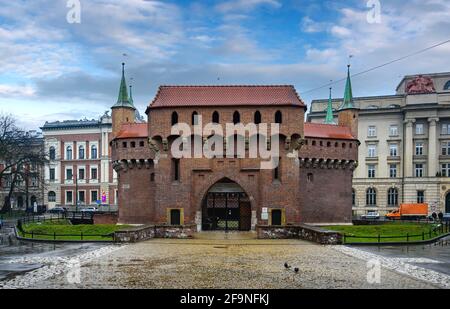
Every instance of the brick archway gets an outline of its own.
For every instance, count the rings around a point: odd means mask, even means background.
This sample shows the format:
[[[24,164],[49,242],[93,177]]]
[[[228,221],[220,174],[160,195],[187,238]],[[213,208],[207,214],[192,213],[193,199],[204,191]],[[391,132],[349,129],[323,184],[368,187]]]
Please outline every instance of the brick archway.
[[[246,192],[242,185],[228,177],[220,177],[210,184],[202,191],[200,205],[201,215],[201,230],[224,230],[249,231],[252,227],[252,209],[253,197]]]

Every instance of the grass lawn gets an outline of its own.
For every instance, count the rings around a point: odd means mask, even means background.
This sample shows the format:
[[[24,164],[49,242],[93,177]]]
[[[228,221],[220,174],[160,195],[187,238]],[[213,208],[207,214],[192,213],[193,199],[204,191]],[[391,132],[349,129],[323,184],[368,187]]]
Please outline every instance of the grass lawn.
[[[42,223],[32,223],[24,224],[23,228],[26,233],[25,235],[19,232],[20,236],[28,238],[32,238],[31,232],[34,232],[33,239],[52,240],[81,240],[81,234],[83,234],[83,240],[88,241],[100,241],[98,240],[108,241],[113,240],[113,237],[109,235],[120,229],[126,228],[128,226],[108,225],[71,225],[68,220],[62,220],[58,221],[54,221]],[[56,238],[53,237],[54,233],[56,234]],[[47,234],[45,235],[35,235],[37,234]]]
[[[346,243],[363,242],[378,242],[378,235],[381,236],[380,242],[406,242],[408,233],[410,236],[408,241],[416,241],[433,238],[441,234],[440,230],[434,231],[436,224],[394,222],[378,225],[338,226],[327,226],[322,228],[329,230],[337,231],[348,236],[361,236],[361,237],[346,237]],[[363,236],[368,237],[375,237],[373,238],[364,238]],[[426,234],[422,238],[422,233]],[[430,230],[432,232],[430,238]],[[412,236],[417,235],[419,236]]]

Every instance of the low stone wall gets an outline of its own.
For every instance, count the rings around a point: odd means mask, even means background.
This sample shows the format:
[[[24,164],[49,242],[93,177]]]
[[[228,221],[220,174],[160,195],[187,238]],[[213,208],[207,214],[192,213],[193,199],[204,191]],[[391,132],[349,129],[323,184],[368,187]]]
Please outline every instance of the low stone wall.
[[[177,238],[181,239],[188,238],[192,238],[194,233],[196,232],[196,225],[171,226],[165,225],[147,225],[133,228],[129,228],[121,230],[115,232],[114,237],[114,242],[129,242],[133,243],[136,242],[143,241],[155,238]]]
[[[303,224],[299,225],[275,226],[259,225],[256,227],[258,239],[301,239],[314,242],[321,244],[333,245],[342,244],[342,235],[335,231],[330,231],[320,228],[308,225]]]
[[[115,213],[111,214],[103,213],[105,214],[100,213],[98,214],[94,214],[93,219],[93,223],[96,224],[117,224],[118,220],[118,215]]]

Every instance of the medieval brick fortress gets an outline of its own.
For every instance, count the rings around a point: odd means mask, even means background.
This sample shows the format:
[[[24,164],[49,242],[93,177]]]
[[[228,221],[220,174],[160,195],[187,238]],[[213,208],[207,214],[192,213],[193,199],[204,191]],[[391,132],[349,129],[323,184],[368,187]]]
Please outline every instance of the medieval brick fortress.
[[[112,107],[112,139],[111,143],[113,167],[118,176],[119,223],[140,224],[195,225],[198,231],[211,230],[254,230],[257,225],[283,226],[304,223],[324,224],[331,223],[352,223],[352,174],[357,165],[358,147],[357,133],[358,111],[353,105],[350,76],[347,81],[346,98],[339,111],[338,124],[331,123],[316,124],[304,122],[306,107],[293,86],[280,85],[264,86],[161,86],[156,96],[146,111],[148,123],[135,123],[136,109],[129,99],[123,70],[118,102]],[[258,130],[255,135],[235,133],[217,137],[217,131],[205,133],[202,129],[212,124],[224,128],[228,125],[255,126]],[[255,140],[260,152],[277,150],[269,161],[278,163],[269,168],[261,168],[268,160],[259,156],[252,156]],[[181,139],[181,151],[186,155],[186,145],[190,145],[189,156],[174,155],[174,148],[179,149]],[[196,150],[214,149],[214,156],[198,155]],[[173,128],[180,125],[184,128],[183,133],[174,133]],[[275,133],[273,125],[279,128],[278,141],[272,138]],[[266,123],[269,131],[261,131]],[[185,131],[191,131],[187,137]]]

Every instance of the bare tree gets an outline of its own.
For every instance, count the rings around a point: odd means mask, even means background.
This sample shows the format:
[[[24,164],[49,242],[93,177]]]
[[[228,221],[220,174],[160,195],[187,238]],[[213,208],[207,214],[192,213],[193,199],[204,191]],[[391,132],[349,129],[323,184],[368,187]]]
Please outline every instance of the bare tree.
[[[43,144],[37,142],[36,137],[31,135],[18,127],[14,118],[9,115],[0,115],[0,163],[4,164],[0,172],[0,182],[3,183],[8,178],[9,190],[0,213],[8,212],[11,208],[10,200],[13,194],[16,189],[23,190],[22,186],[18,187],[16,183],[21,182],[25,184],[26,195],[28,193],[28,187],[31,177],[43,178],[41,174],[42,168],[33,168],[36,167],[43,167],[48,160],[48,156],[45,152]],[[28,196],[27,197],[27,207],[28,205]]]

